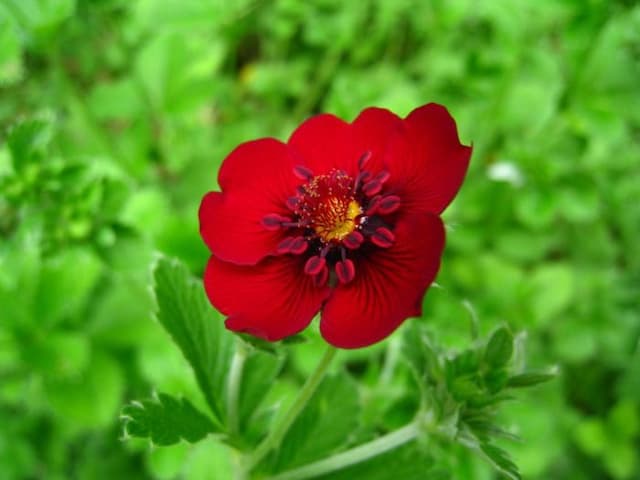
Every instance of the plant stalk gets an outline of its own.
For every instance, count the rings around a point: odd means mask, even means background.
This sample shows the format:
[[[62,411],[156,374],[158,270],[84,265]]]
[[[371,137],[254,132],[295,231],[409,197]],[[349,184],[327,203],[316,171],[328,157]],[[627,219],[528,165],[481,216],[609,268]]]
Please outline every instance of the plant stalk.
[[[410,442],[417,438],[421,431],[417,421],[414,421],[392,432],[366,443],[316,462],[294,469],[279,474],[269,478],[268,480],[302,480],[315,477],[346,468],[355,464],[360,463]]]
[[[314,371],[306,381],[290,409],[273,428],[267,436],[258,446],[254,452],[248,459],[246,470],[249,471],[262,461],[271,450],[277,448],[288,430],[292,424],[310,400],[326,373],[331,362],[337,351],[335,348],[329,345],[319,363]]]

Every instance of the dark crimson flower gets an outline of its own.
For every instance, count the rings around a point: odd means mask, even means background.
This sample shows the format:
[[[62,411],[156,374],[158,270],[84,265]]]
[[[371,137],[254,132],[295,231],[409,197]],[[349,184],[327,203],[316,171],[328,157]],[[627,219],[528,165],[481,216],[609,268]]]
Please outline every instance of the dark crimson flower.
[[[203,279],[210,302],[227,316],[226,328],[274,341],[299,332],[321,311],[320,330],[327,342],[341,348],[359,348],[387,338],[407,317],[420,315],[423,296],[438,272],[445,236],[440,214],[455,196],[465,176],[472,148],[460,144],[455,123],[443,105],[429,104],[412,111],[404,120],[384,108],[367,108],[350,124],[328,113],[312,117],[299,126],[286,144],[268,137],[239,145],[224,161],[217,177],[221,192],[209,192],[203,199],[199,213],[201,234],[212,253]]]

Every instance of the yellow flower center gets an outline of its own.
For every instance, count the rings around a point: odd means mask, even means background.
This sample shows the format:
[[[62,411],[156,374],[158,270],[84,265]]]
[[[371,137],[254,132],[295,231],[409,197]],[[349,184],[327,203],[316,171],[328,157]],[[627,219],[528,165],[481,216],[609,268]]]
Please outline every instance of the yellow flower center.
[[[343,198],[331,197],[319,204],[314,217],[313,228],[320,238],[326,242],[333,241],[340,241],[354,231],[357,226],[356,219],[362,213],[362,209],[358,202],[352,199],[347,202]]]

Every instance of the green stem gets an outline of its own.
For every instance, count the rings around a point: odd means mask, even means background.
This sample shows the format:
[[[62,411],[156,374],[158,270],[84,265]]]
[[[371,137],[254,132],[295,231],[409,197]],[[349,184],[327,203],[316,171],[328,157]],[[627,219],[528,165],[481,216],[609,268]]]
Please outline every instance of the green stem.
[[[231,363],[227,391],[227,407],[229,431],[233,435],[237,433],[239,428],[239,417],[238,413],[240,388],[242,380],[243,370],[247,352],[245,347],[241,340],[238,339]]]
[[[258,446],[251,457],[249,457],[246,469],[249,471],[255,467],[273,449],[277,448],[288,430],[292,424],[307,404],[315,392],[318,386],[325,375],[330,364],[337,351],[333,346],[328,347],[316,368],[304,384],[297,397],[290,409],[286,414],[274,427],[263,441]]]
[[[369,442],[356,447],[321,460],[295,469],[290,470],[269,478],[268,480],[302,480],[315,477],[346,468],[355,464],[360,463],[410,442],[417,438],[421,431],[417,421],[414,421],[401,428]]]

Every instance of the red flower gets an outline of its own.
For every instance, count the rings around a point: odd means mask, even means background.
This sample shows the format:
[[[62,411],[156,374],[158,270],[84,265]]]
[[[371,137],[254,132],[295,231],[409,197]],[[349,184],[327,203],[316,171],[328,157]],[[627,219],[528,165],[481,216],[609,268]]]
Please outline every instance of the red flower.
[[[328,113],[312,117],[299,126],[286,144],[269,137],[241,144],[224,160],[218,178],[221,192],[209,192],[203,199],[199,213],[201,234],[212,253],[203,279],[210,302],[227,316],[226,328],[274,341],[299,332],[321,311],[320,330],[327,342],[341,348],[360,348],[387,338],[407,317],[420,315],[423,295],[438,273],[445,236],[440,214],[456,195],[467,170],[471,149],[459,143],[455,122],[444,107],[432,103],[414,110],[403,120],[384,108],[368,108],[350,124]]]

